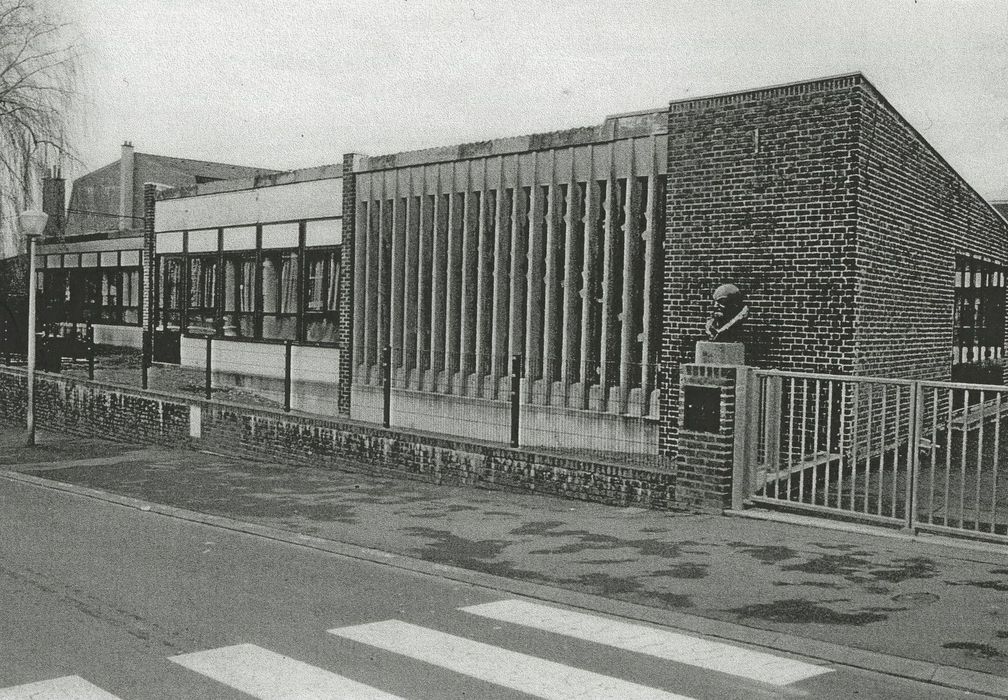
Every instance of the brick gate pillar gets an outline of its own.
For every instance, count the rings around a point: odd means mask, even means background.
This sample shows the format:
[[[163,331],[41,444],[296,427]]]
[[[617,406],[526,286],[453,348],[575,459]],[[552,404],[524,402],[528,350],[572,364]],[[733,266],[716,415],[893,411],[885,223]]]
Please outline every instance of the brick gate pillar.
[[[739,508],[747,495],[747,468],[754,455],[753,436],[759,407],[753,368],[740,364],[716,363],[716,360],[681,365],[679,387],[680,418],[676,459],[676,501],[679,506],[710,512],[719,512],[732,507]]]

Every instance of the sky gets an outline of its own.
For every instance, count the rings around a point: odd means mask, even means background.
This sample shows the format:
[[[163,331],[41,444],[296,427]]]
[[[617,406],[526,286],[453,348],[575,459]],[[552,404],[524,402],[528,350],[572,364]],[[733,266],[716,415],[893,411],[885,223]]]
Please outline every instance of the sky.
[[[609,114],[665,106],[670,100],[861,71],[973,187],[990,199],[1008,199],[1008,6],[1004,0],[745,1],[601,0],[509,0],[505,2],[435,0],[78,0],[61,8],[79,32],[82,55],[81,100],[74,141],[81,162],[64,167],[70,179],[116,160],[125,139],[142,152],[285,170],[340,162],[345,151],[377,154],[596,124]]]

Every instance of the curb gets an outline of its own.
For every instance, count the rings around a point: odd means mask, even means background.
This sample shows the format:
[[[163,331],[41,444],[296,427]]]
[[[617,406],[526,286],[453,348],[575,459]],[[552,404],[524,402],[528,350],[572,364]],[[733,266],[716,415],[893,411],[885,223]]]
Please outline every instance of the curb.
[[[0,470],[0,478],[146,512],[302,547],[330,554],[388,566],[422,575],[439,577],[470,585],[575,608],[673,628],[721,640],[781,651],[812,659],[963,691],[978,693],[992,697],[1008,698],[1008,679],[1001,676],[840,645],[828,642],[670,611],[540,584],[522,581],[369,548],[344,542],[288,532],[227,517],[206,514],[7,470]]]

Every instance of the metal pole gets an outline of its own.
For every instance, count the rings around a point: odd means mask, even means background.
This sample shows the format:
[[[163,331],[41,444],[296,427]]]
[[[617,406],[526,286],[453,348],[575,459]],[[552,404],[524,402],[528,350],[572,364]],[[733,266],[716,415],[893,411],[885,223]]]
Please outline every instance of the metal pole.
[[[94,329],[90,322],[87,324],[86,334],[88,365],[88,376],[89,380],[93,380],[94,378],[95,354],[94,343]]]
[[[512,356],[511,367],[511,390],[510,394],[511,412],[511,447],[518,447],[519,443],[519,426],[520,410],[519,406],[520,384],[520,379],[522,368],[522,357],[519,353]]]
[[[285,377],[284,394],[285,398],[284,409],[287,413],[291,411],[292,377],[292,341],[288,339],[285,343]]]
[[[212,336],[208,335],[206,337],[205,377],[205,399],[211,399],[212,377]]]
[[[142,388],[146,390],[148,387],[148,374],[150,363],[150,357],[152,349],[150,331],[144,328],[143,334],[142,369]]]
[[[391,382],[391,348],[388,344],[383,347],[382,360],[383,392],[383,424],[386,428],[390,427]]]
[[[36,358],[36,339],[35,335],[36,323],[36,289],[35,236],[31,234],[28,238],[29,270],[29,293],[27,355],[27,393],[26,412],[27,434],[26,442],[27,446],[35,446],[34,388],[34,381]]]

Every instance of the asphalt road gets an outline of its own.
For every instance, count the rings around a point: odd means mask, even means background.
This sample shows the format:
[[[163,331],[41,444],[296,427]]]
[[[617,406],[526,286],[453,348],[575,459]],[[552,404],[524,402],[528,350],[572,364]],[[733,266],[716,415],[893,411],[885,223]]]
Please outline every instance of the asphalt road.
[[[619,697],[757,698],[762,697],[824,697],[913,698],[966,696],[912,681],[681,635],[672,630],[520,599],[493,590],[318,551],[17,482],[0,480],[0,698],[217,698],[404,697],[408,698]]]

